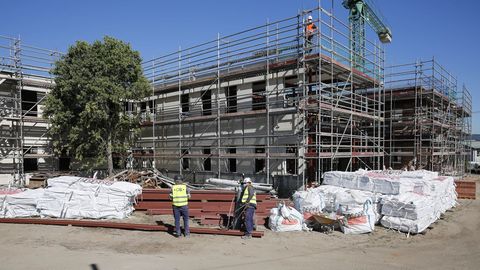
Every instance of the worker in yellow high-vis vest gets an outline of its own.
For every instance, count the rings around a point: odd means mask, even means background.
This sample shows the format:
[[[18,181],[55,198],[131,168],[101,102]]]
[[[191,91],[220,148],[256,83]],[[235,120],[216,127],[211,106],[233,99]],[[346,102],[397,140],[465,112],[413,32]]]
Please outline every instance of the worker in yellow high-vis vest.
[[[241,201],[244,208],[245,218],[245,235],[241,239],[248,239],[252,237],[252,235],[254,224],[254,216],[257,205],[256,198],[256,194],[252,184],[252,180],[248,177],[244,179],[245,185],[242,194]]]
[[[180,218],[183,217],[184,227],[184,237],[190,237],[189,222],[189,218],[188,199],[191,197],[189,188],[184,184],[181,176],[178,175],[174,177],[175,183],[171,188],[170,198],[172,199],[172,203],[173,213],[175,220],[175,237],[181,237]]]

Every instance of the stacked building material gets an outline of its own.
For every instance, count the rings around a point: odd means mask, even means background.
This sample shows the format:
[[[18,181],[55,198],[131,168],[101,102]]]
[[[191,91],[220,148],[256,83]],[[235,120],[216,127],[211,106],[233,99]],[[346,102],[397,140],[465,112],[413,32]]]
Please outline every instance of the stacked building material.
[[[3,199],[2,208],[2,212],[0,213],[0,217],[12,218],[15,217],[22,217],[39,216],[40,214],[36,207],[38,200],[42,197],[44,193],[44,189],[37,189],[33,190],[28,190],[22,191],[18,190],[6,193],[2,196],[0,195]]]
[[[476,182],[472,181],[460,180],[456,180],[455,182],[456,186],[456,190],[459,199],[471,199],[475,200],[476,198]]]
[[[297,209],[304,213],[314,209],[322,208],[321,213],[335,213],[343,218],[342,229],[345,233],[363,233],[373,231],[373,224],[380,221],[383,226],[408,233],[419,233],[423,231],[439,218],[444,212],[456,205],[456,198],[455,185],[452,177],[438,176],[438,173],[423,170],[415,171],[372,171],[361,170],[354,172],[342,172],[334,171],[325,173],[323,185],[315,189],[295,193],[294,198]],[[317,193],[316,197],[308,193]]]
[[[428,196],[426,196],[414,193],[406,193],[401,195],[392,196],[388,198],[386,196],[382,206],[381,211],[383,215],[394,217],[399,217],[408,219],[415,220],[428,215],[435,212],[435,204],[431,203],[431,201]]]
[[[198,219],[201,225],[223,225],[226,219],[233,216],[235,207],[235,197],[236,193],[231,191],[213,190],[192,190],[189,202],[189,213],[192,218]],[[154,215],[172,215],[172,204],[169,197],[170,189],[144,189],[141,196],[138,197],[138,202],[134,209],[147,211],[147,214]],[[257,194],[257,209],[256,213],[257,221],[257,225],[264,225],[268,216],[270,215],[270,209],[276,207],[278,200],[268,194]]]
[[[42,216],[61,218],[79,218],[102,219],[122,219],[128,217],[134,210],[133,205],[135,201],[135,197],[140,194],[142,190],[139,185],[125,182],[116,182],[69,176],[62,176],[48,179],[48,186],[43,195],[38,201],[37,208]]]
[[[0,188],[0,217],[4,216],[5,206],[6,208],[6,199],[8,195],[20,193],[24,191],[23,189],[17,188]]]
[[[408,192],[425,193],[429,187],[429,180],[438,177],[438,173],[424,170],[412,171],[387,170],[383,171],[375,171],[359,170],[355,172],[347,172],[333,171],[325,173],[323,184],[337,186],[351,189],[360,190],[389,195],[396,195],[402,193]]]
[[[0,217],[12,218],[21,217],[32,217],[36,216],[62,218],[78,218],[105,219],[113,218],[120,219],[128,217],[134,210],[133,205],[136,197],[142,190],[140,186],[135,184],[123,182],[116,182],[101,180],[69,176],[62,176],[48,179],[48,187],[45,188],[10,191],[0,195],[1,210]]]
[[[424,231],[444,213],[449,209],[456,205],[456,195],[454,181],[452,177],[437,177],[428,179],[428,175],[426,178],[429,188],[422,193],[407,192],[394,196],[385,196],[382,201],[382,213],[384,216],[381,222],[383,226],[408,233],[420,233]]]

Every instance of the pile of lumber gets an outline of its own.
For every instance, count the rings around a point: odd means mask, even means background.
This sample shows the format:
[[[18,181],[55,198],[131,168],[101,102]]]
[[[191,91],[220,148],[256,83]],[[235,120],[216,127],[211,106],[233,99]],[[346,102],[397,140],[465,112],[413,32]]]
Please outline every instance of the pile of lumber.
[[[218,225],[216,226],[226,225],[226,220],[233,217],[235,205],[234,199],[236,192],[219,190],[192,190],[189,202],[189,214],[191,218],[196,219],[202,225]],[[138,203],[134,209],[144,211],[151,215],[172,215],[172,204],[169,197],[170,189],[143,189],[142,195],[138,196]],[[278,200],[271,195],[267,194],[256,194],[257,202],[256,219],[257,225],[265,225],[270,214],[270,209],[277,206]]]

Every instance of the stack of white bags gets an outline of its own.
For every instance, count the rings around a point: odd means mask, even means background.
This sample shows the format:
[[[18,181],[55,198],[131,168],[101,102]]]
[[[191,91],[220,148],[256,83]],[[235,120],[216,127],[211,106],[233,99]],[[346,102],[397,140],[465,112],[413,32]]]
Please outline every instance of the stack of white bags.
[[[77,177],[67,176],[59,177],[48,179],[48,187],[44,189],[27,190],[23,192],[6,196],[4,200],[2,211],[0,217],[27,217],[34,216],[64,218],[112,219],[121,219],[129,217],[134,210],[133,206],[136,196],[141,194],[142,189],[140,185],[124,182],[115,182]]]
[[[380,222],[383,226],[404,232],[411,233],[421,233],[439,218],[444,213],[456,205],[457,193],[456,195],[454,180],[452,177],[448,177],[422,176],[424,177],[410,178],[410,181],[421,182],[425,183],[423,191],[408,191],[395,195],[385,196],[382,200],[382,213],[384,216]]]
[[[22,217],[39,216],[38,212],[36,208],[37,202],[44,194],[44,189],[37,189],[35,190],[28,190],[24,191],[18,190],[10,192],[6,192],[6,194],[0,196],[0,202],[2,205],[0,209],[0,217],[13,218],[18,217]]]
[[[374,225],[380,221],[383,226],[408,233],[420,233],[439,218],[442,213],[456,205],[456,197],[454,178],[438,176],[438,173],[423,170],[417,171],[372,171],[360,170],[355,172],[344,172],[334,171],[325,173],[323,185],[317,188],[306,191],[298,191],[293,195],[296,208],[302,213],[335,213],[344,219],[341,226],[343,232],[349,234],[367,233],[374,230]]]

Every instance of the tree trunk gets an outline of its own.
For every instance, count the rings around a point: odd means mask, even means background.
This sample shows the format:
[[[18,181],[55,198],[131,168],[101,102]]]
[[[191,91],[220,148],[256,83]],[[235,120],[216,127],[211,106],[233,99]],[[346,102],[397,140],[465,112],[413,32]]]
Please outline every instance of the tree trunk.
[[[112,139],[110,134],[108,137],[107,143],[107,147],[106,151],[107,157],[108,175],[111,176],[113,175],[113,165],[112,148]]]

